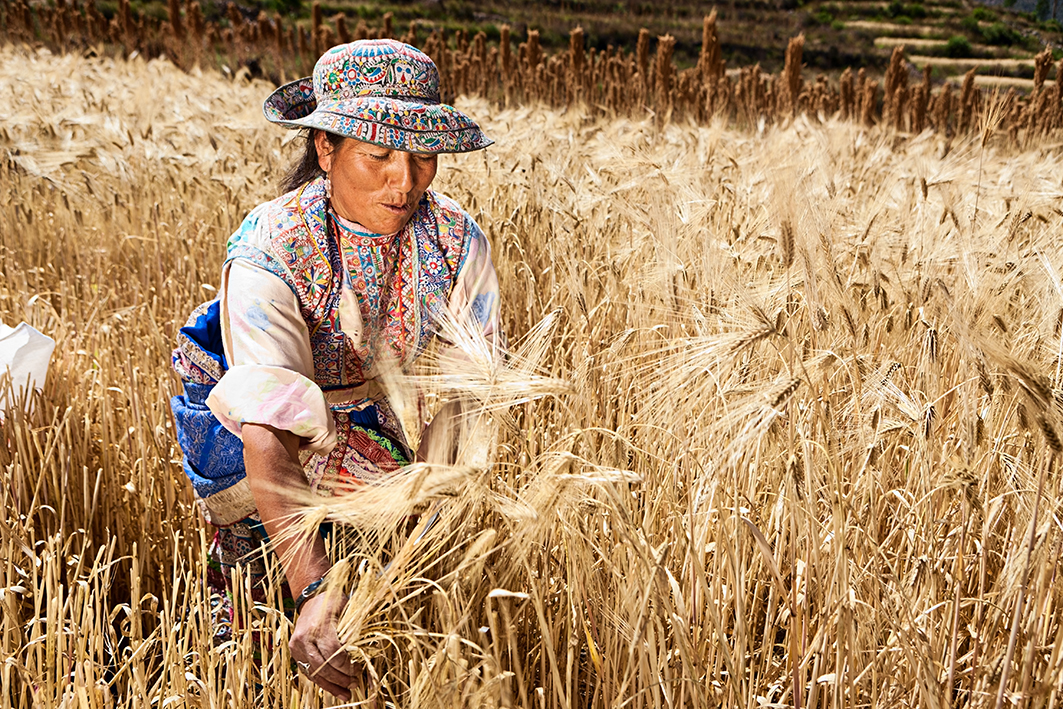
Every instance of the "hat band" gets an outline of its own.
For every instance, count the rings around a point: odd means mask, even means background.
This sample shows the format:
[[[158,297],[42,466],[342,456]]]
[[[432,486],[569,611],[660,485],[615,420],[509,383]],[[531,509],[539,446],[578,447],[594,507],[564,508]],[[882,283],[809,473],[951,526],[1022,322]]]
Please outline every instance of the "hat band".
[[[439,105],[441,102],[438,96],[432,97],[405,95],[394,95],[378,93],[368,93],[345,97],[334,97],[326,96],[316,101],[318,105],[336,103],[341,103],[369,99],[382,99],[398,101],[423,105]]]
[[[455,134],[470,131],[480,132],[478,125],[453,126],[430,128],[420,128],[388,122],[362,116],[353,116],[325,109],[320,109],[314,113],[321,114],[327,114],[354,122],[377,125],[382,127],[401,131],[405,133],[424,134],[441,134],[446,133]]]

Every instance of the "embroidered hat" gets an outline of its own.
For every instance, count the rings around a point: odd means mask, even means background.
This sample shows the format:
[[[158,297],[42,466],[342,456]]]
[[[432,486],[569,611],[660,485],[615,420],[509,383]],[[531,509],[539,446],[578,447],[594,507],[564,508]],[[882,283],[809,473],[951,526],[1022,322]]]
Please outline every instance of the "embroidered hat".
[[[276,90],[264,103],[263,110],[268,121],[290,128],[313,128],[398,150],[417,153],[460,153],[484,148],[492,143],[473,120],[453,107],[440,102],[438,69],[430,58],[414,47],[395,40],[361,40],[336,46],[324,53],[317,62],[312,76],[289,83]]]

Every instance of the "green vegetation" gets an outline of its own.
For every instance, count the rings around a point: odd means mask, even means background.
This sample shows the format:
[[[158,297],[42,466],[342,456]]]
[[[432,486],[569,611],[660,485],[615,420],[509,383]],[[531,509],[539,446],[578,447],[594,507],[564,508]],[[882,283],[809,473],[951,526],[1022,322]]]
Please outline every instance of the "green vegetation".
[[[924,5],[920,3],[904,3],[899,0],[892,0],[887,6],[885,12],[880,18],[896,24],[910,24],[915,20],[920,20],[927,17],[928,13]]]
[[[822,10],[812,15],[812,19],[817,24],[832,24],[834,21],[834,16],[825,10]]]
[[[972,56],[973,52],[971,42],[964,36],[960,35],[956,35],[949,38],[945,50],[946,56],[953,58],[966,58]]]
[[[1027,44],[1027,39],[1009,23],[1002,20],[998,14],[984,7],[978,7],[960,21],[960,25],[967,34],[968,39],[974,42],[996,46],[1007,47]],[[1046,31],[1056,31],[1045,27],[1041,27]],[[1031,50],[1037,49],[1031,46]]]
[[[1023,36],[1007,25],[1002,22],[995,22],[985,27],[981,28],[981,34],[984,40],[987,44],[1001,46],[1009,46],[1022,43]]]
[[[923,19],[927,17],[927,12],[924,6],[919,3],[904,4],[904,12],[903,14],[913,19]]]

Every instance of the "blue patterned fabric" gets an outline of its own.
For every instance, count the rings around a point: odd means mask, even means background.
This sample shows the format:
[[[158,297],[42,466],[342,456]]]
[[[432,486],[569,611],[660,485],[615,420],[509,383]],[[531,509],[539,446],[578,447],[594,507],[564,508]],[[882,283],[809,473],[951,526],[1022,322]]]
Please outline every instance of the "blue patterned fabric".
[[[206,399],[214,385],[207,385],[185,381],[183,394],[171,398],[171,406],[177,426],[177,439],[184,456],[183,467],[198,496],[205,499],[232,486],[245,477],[242,441],[222,426],[206,405]]]
[[[198,349],[202,355],[217,363],[223,373],[228,368],[225,358],[224,353],[220,319],[220,301],[212,300],[202,305],[194,311],[187,324],[179,330],[180,335],[189,339]]]
[[[210,522],[223,526],[212,514],[222,510],[221,519],[228,522],[232,501],[224,497],[213,497],[230,489],[246,477],[242,441],[222,426],[206,404],[207,397],[227,369],[221,334],[219,301],[211,301],[196,308],[178,335],[178,345],[173,354],[173,367],[182,379],[183,393],[170,399],[177,430],[177,440],[183,454],[183,468]],[[342,410],[354,428],[358,428],[382,445],[397,459],[402,448],[382,433],[377,406],[372,405],[360,410]],[[247,506],[248,501],[236,503]],[[404,457],[400,464],[408,463]],[[252,505],[244,514],[254,509]]]
[[[223,348],[220,323],[220,303],[215,300],[199,306],[191,315],[186,326],[180,329],[177,348],[173,355],[174,368],[183,381],[183,393],[170,399],[176,425],[178,442],[184,456],[183,467],[198,497],[204,500],[233,486],[245,477],[242,441],[222,426],[206,405],[208,395],[227,368]]]

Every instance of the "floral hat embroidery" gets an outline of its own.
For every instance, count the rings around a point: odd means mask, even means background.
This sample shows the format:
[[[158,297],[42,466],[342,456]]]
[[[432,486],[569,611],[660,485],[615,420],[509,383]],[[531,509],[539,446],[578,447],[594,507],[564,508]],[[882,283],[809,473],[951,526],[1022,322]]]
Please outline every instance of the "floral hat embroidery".
[[[430,58],[414,47],[394,40],[358,40],[333,47],[318,60],[312,76],[283,85],[267,98],[262,109],[268,121],[290,128],[316,128],[340,135],[402,151],[420,153],[456,153],[483,149],[492,143],[473,120],[453,107],[440,103],[438,70]]]

